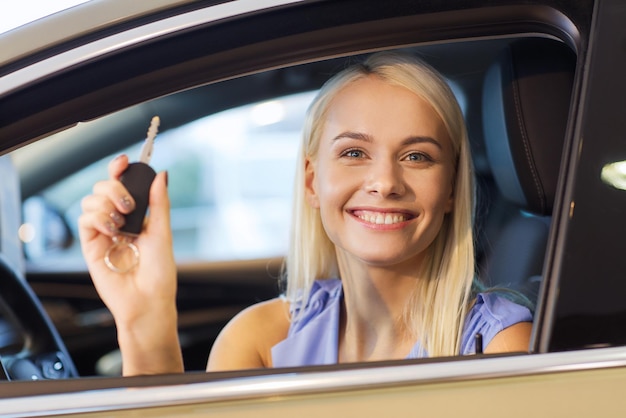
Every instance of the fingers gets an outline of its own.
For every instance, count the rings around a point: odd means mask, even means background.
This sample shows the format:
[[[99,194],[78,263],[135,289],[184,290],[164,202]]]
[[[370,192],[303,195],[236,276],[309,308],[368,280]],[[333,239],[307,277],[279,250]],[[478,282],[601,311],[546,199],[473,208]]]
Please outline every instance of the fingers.
[[[88,242],[96,238],[100,234],[110,237],[116,235],[125,222],[124,214],[132,212],[135,207],[135,202],[124,186],[117,179],[128,166],[128,158],[124,155],[120,155],[109,163],[109,171],[110,179],[96,183],[93,188],[93,193],[85,197],[81,202],[82,214],[79,219],[79,233],[82,241]]]
[[[108,180],[96,183],[93,194],[85,197],[81,202],[82,214],[79,219],[79,232],[82,240],[88,241],[95,238],[98,232],[110,237],[116,235],[125,222],[124,214],[131,212],[134,208],[134,201],[122,184],[116,180]]]
[[[123,172],[129,166],[129,161],[127,155],[121,154],[115,158],[109,163],[108,168],[109,175],[111,179],[117,180]]]
[[[95,194],[84,198],[81,203],[83,213],[79,221],[82,226],[93,228],[103,234],[111,236],[117,234],[119,229],[125,224],[125,219],[121,212],[117,209],[111,200],[107,196]]]
[[[124,215],[130,213],[135,207],[135,202],[121,182],[114,180],[105,180],[94,184],[93,194],[86,196],[81,203],[83,213],[78,224],[83,228],[91,229],[108,236],[116,235],[125,222]],[[149,204],[150,208],[150,223],[157,234],[161,235],[168,232],[170,221],[170,204],[167,189],[167,172],[162,172],[155,177],[150,190]],[[117,169],[113,168],[111,172],[115,173]],[[111,167],[116,163],[112,162]]]
[[[83,243],[98,239],[100,236],[113,237],[119,233],[119,229],[125,224],[125,216],[135,209],[135,201],[121,182],[117,179],[128,166],[128,159],[124,154],[109,162],[109,171],[110,179],[98,182],[94,185],[92,194],[85,197],[81,202],[82,214],[79,219],[79,232]],[[164,241],[163,245],[171,242],[170,219],[170,204],[167,189],[167,172],[162,172],[156,176],[151,186],[149,199],[150,215],[145,227],[148,236],[160,236]]]
[[[122,183],[117,180],[104,180],[96,183],[93,188],[93,196],[101,196],[109,200],[115,209],[121,213],[127,214],[133,211],[135,207],[135,202],[134,200]],[[83,210],[88,209],[83,206]]]

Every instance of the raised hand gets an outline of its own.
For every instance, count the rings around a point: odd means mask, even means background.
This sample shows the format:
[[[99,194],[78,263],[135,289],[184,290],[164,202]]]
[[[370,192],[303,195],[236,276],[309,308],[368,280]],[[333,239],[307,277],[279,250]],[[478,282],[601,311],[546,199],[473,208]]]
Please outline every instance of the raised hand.
[[[158,173],[152,184],[149,199],[149,215],[140,234],[133,241],[139,252],[138,264],[128,272],[118,273],[111,270],[104,262],[105,254],[124,223],[124,215],[132,212],[135,203],[129,193],[118,179],[128,166],[128,158],[122,154],[109,164],[109,179],[95,184],[92,194],[82,200],[83,213],[79,219],[79,233],[83,254],[96,289],[114,317],[118,331],[118,341],[123,354],[124,375],[182,371],[182,362],[177,334],[176,291],[176,267],[173,255],[169,199],[167,193],[167,172]]]

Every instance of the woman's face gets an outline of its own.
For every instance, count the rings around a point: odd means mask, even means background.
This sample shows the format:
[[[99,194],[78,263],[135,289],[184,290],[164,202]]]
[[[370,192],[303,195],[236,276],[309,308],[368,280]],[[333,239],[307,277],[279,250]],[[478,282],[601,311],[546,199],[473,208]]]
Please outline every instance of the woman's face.
[[[336,247],[368,265],[389,266],[420,262],[425,249],[431,244],[440,229],[445,214],[453,209],[454,156],[450,139],[443,123],[430,104],[405,88],[388,84],[373,75],[345,86],[332,101],[324,124],[316,158],[306,162],[306,190],[309,204],[319,209],[323,225],[329,237]]]

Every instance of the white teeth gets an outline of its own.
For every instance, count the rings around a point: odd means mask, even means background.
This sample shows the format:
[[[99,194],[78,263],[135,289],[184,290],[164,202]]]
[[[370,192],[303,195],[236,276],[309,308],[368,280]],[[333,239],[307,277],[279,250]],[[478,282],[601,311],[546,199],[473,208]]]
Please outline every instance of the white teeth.
[[[358,217],[363,220],[369,223],[380,225],[384,224],[387,225],[403,222],[406,220],[405,216],[401,214],[397,214],[385,213],[387,214],[379,213],[361,213]]]

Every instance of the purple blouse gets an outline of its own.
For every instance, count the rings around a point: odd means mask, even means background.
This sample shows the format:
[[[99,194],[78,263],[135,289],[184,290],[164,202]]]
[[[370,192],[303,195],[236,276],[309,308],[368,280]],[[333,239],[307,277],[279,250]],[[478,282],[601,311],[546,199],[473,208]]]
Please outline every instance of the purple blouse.
[[[287,338],[272,348],[273,367],[284,367],[335,364],[338,360],[338,335],[340,306],[342,297],[342,284],[339,279],[317,280],[313,285],[308,303],[296,321],[291,323]],[[486,347],[496,334],[515,323],[532,321],[532,315],[529,309],[494,293],[479,293],[475,303],[468,313],[462,335],[461,354],[475,354],[475,334],[482,333],[483,345]],[[423,357],[427,355],[417,342],[407,357],[409,359]]]

